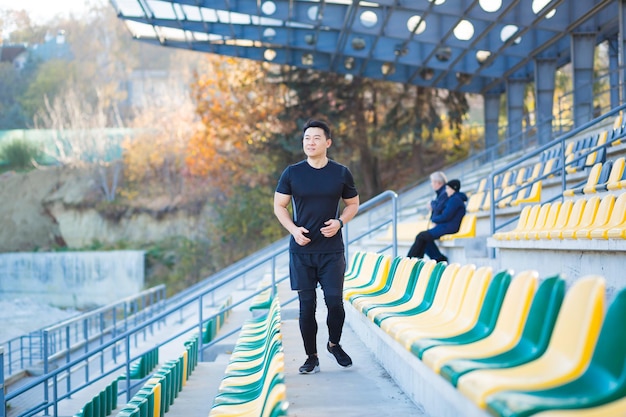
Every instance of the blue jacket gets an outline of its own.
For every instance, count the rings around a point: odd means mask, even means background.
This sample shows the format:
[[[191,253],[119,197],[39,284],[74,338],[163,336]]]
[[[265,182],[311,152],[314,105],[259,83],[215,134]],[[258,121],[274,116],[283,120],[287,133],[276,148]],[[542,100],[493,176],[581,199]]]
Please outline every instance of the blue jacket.
[[[431,220],[437,225],[427,231],[435,240],[444,235],[458,232],[462,220],[466,212],[465,202],[468,200],[467,196],[461,192],[456,192],[448,198],[441,213],[437,215],[433,213]]]
[[[446,192],[446,187],[445,185],[441,187],[436,191],[436,198],[431,201],[431,221],[433,216],[439,215],[442,213],[446,203],[448,199],[448,196]]]

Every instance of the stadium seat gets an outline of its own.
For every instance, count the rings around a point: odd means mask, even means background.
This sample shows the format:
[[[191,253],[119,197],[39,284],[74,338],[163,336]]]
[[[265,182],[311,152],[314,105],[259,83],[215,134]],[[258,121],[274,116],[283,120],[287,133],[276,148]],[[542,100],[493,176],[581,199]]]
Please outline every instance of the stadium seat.
[[[531,211],[530,211],[526,222],[523,229],[509,233],[509,240],[520,240],[524,238],[525,234],[533,229],[541,211],[543,207],[539,204],[531,205]]]
[[[610,229],[624,229],[626,225],[626,193],[622,193],[617,198],[611,212],[610,217],[604,226],[593,228],[590,232],[590,238],[595,239],[607,239],[609,238],[608,234]]]
[[[563,238],[563,230],[573,229],[580,223],[581,217],[585,208],[587,200],[580,198],[574,202],[566,223],[562,228],[556,228],[548,232],[547,239],[554,239],[554,240]],[[540,238],[544,238],[543,233],[540,233]],[[594,198],[599,200],[599,197],[591,197]]]
[[[596,407],[626,397],[626,331],[626,289],[619,292],[608,309],[590,364],[580,377],[570,382],[551,389],[539,391],[521,391],[501,392],[489,397],[487,402],[489,411],[502,415],[520,417],[533,415],[538,412],[553,409],[570,409]]]
[[[445,235],[441,236],[439,240],[446,241],[457,239],[470,238],[476,237],[476,232],[477,216],[474,214],[466,214],[463,218],[460,225],[459,231],[453,234]]]
[[[432,317],[427,321],[422,320],[421,324],[397,331],[395,338],[410,351],[414,341],[421,338],[442,338],[455,336],[467,332],[477,323],[478,317],[493,275],[491,267],[485,266],[479,268],[470,276],[466,289],[458,288],[462,292],[457,299],[456,292],[452,293],[444,311],[436,317]],[[395,328],[400,330],[400,324]]]
[[[506,185],[502,190],[500,199],[497,203],[497,207],[502,208],[508,207],[515,196],[517,187],[514,185]]]
[[[538,230],[542,230],[544,227],[549,214],[552,209],[552,203],[543,203],[540,207],[536,220],[532,227],[527,230],[523,232],[517,233],[515,235],[518,240],[528,240],[531,234]]]
[[[422,266],[417,277],[417,283],[413,286],[408,286],[401,298],[384,303],[375,303],[363,307],[363,312],[376,324],[380,326],[381,322],[386,318],[404,314],[413,311],[422,311],[427,310],[431,306],[442,272],[447,266],[442,263],[435,265],[435,261],[427,261]],[[459,266],[456,263],[454,269]]]
[[[585,166],[589,167],[593,165],[598,162],[604,162],[606,158],[606,147],[603,147],[587,155],[585,162]],[[598,136],[598,140],[588,146],[588,148],[595,148],[606,144],[608,136],[608,131],[604,130]]]
[[[536,360],[512,368],[483,370],[477,370],[459,377],[458,386],[459,391],[481,408],[485,408],[487,397],[497,392],[508,390],[539,390],[554,387],[570,381],[580,376],[589,364],[598,336],[602,322],[604,310],[605,284],[604,278],[597,276],[589,276],[578,279],[567,293],[559,314],[546,352]]]
[[[488,192],[483,203],[482,208],[483,211],[487,211],[490,210],[491,206],[491,199],[490,192]],[[502,192],[502,189],[498,188],[496,188],[493,192],[493,196],[494,200],[497,200],[500,196]]]
[[[443,364],[453,359],[474,359],[492,356],[511,350],[519,340],[537,287],[538,275],[537,271],[523,271],[514,278],[509,286],[503,301],[493,332],[486,337],[472,343],[453,345],[449,344],[435,346],[423,352],[421,357],[425,364],[438,373]]]
[[[516,196],[511,203],[511,206],[515,206],[519,205],[523,203],[532,203],[541,201],[542,185],[542,181],[540,180],[523,190],[521,190],[526,192]]]
[[[613,189],[619,189],[619,182],[621,181],[624,174],[625,162],[626,159],[624,157],[620,157],[613,162],[612,168],[608,178],[606,182],[603,186],[598,188],[598,191],[605,191]]]
[[[526,240],[538,240],[541,232],[544,231],[550,230],[555,227],[561,208],[562,204],[559,200],[552,203],[548,203],[550,207],[546,217],[545,222],[540,226],[538,220],[532,230],[528,231],[525,235]]]
[[[475,193],[470,196],[467,203],[466,210],[469,213],[480,211],[481,207],[483,206],[486,193],[485,191],[480,191]]]
[[[468,344],[482,339],[490,335],[494,329],[506,294],[508,293],[508,289],[511,282],[511,271],[505,270],[496,274],[491,281],[488,288],[476,322],[473,327],[466,331],[449,337],[423,338],[417,340],[411,345],[411,352],[421,358],[426,351],[436,346]]]
[[[594,219],[592,223],[586,227],[582,227],[575,231],[574,238],[579,239],[590,239],[592,230],[602,227],[607,224],[610,219],[612,213],[616,198],[612,193],[603,197],[598,207],[598,209]]]
[[[431,308],[421,313],[409,316],[393,317],[385,320],[380,327],[399,342],[398,334],[407,329],[415,328],[421,325],[427,325],[431,323],[439,323],[444,322],[451,317],[455,317],[461,307],[463,298],[467,291],[471,278],[476,270],[476,266],[472,264],[467,264],[460,267],[458,271],[454,276],[449,286],[445,287],[445,270]],[[445,293],[442,291],[448,289]]]
[[[452,266],[451,271],[455,271],[459,268],[458,264],[447,265],[444,263],[438,263],[433,260],[429,260],[424,263],[419,274],[414,288],[408,288],[401,299],[385,304],[371,305],[367,307],[363,307],[363,312],[367,311],[367,316],[376,324],[380,326],[383,320],[396,315],[409,314],[414,311],[422,311],[430,308],[439,286],[440,279],[444,270],[446,270]]]
[[[567,189],[563,191],[563,195],[569,197],[573,196],[577,194],[583,194],[583,189],[587,187],[595,187],[598,183],[599,178],[602,171],[603,163],[596,163],[591,169],[588,174],[586,182],[582,185],[571,189]]]
[[[600,204],[600,199],[597,195],[588,199],[585,205],[585,208],[581,214],[579,222],[575,225],[562,230],[561,235],[561,239],[571,239],[575,238],[575,234],[577,230],[587,228],[592,225],[598,212]]]
[[[535,235],[537,239],[550,239],[550,232],[563,229],[568,222],[574,203],[572,200],[567,200],[562,202],[559,209],[557,217],[553,225],[548,225],[546,221],[546,224],[543,230],[536,231]]]
[[[387,281],[381,290],[367,293],[359,293],[350,297],[350,301],[357,310],[361,311],[361,306],[370,304],[383,302],[391,296],[393,300],[395,295],[406,287],[417,262],[424,263],[416,258],[396,257],[393,261],[389,272]]]
[[[354,266],[349,273],[345,273],[344,280],[347,285],[360,285],[366,283],[370,277],[374,274],[376,269],[382,260],[383,255],[373,252],[365,252],[359,257],[358,261],[356,258],[357,254],[355,254],[355,259],[353,263]]]
[[[604,191],[612,169],[613,161],[607,161],[603,162],[601,171],[597,180],[596,184],[585,185],[582,190],[582,194],[592,194],[598,191]]]
[[[451,291],[451,288],[457,274],[462,267],[457,263],[452,263],[446,266],[444,264],[439,263],[433,272],[440,274],[435,291],[432,294],[433,299],[427,299],[425,296],[423,300],[413,299],[402,305],[385,308],[380,311],[375,312],[374,322],[380,326],[385,331],[398,320],[402,320],[408,317],[412,317],[421,314],[426,311],[435,312],[439,312],[445,305],[445,303]],[[442,269],[439,265],[444,265]]]
[[[449,381],[456,386],[460,377],[475,370],[484,369],[510,368],[530,362],[540,357],[546,351],[559,312],[565,292],[565,281],[557,276],[544,280],[534,296],[520,339],[512,349],[496,355],[474,359],[455,359],[448,362],[440,369],[440,374]]]
[[[502,232],[497,232],[493,234],[493,238],[500,240],[507,240],[510,233],[515,232],[521,231],[525,226],[528,220],[529,214],[531,209],[531,205],[526,205],[521,211],[515,228],[510,231]]]
[[[606,186],[607,190],[618,190],[626,188],[626,169],[624,169],[624,158],[620,158],[615,161],[614,165],[619,164],[617,168],[618,172],[621,166],[621,173],[618,177],[617,172],[616,172],[615,176],[608,180]]]
[[[372,290],[383,286],[387,278],[390,266],[391,257],[388,255],[381,255],[375,264],[370,273],[370,269],[362,269],[359,275],[352,280],[345,282],[344,287],[344,299],[348,300],[351,295]]]

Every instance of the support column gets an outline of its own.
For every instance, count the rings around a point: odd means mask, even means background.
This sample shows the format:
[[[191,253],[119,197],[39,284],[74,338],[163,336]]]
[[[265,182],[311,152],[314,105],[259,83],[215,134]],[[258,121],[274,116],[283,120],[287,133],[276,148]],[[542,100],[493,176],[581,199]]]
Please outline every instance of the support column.
[[[488,93],[483,96],[484,102],[485,139],[485,149],[489,149],[497,145],[499,139],[498,135],[500,104],[501,93]]]
[[[609,40],[608,44],[609,62],[609,74],[610,96],[610,107],[613,108],[620,104],[620,89],[621,81],[619,61],[619,44],[618,39],[614,38]]]
[[[595,44],[596,34],[592,33],[572,33],[571,50],[573,69],[573,88],[574,110],[574,126],[577,127],[591,120],[593,116],[593,71]]]
[[[507,139],[509,142],[508,152],[514,152],[523,149],[523,120],[524,98],[525,89],[527,80],[523,79],[509,79],[507,82],[507,116],[508,122]]]
[[[536,106],[536,116],[537,136],[539,144],[544,144],[548,142],[552,139],[553,131],[552,129],[554,100],[555,76],[557,64],[557,60],[552,58],[548,59],[539,58],[535,60],[535,84]]]

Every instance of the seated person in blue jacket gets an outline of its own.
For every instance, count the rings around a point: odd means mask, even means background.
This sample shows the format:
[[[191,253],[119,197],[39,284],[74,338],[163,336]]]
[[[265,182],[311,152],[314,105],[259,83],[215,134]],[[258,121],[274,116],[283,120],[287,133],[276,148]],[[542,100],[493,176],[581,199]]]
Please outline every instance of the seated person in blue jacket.
[[[465,204],[467,200],[467,196],[460,191],[461,185],[459,180],[453,179],[446,183],[445,191],[448,197],[443,207],[443,210],[438,214],[433,213],[430,220],[436,225],[426,231],[420,232],[417,236],[407,255],[409,257],[423,258],[427,247],[429,250],[429,257],[437,261],[448,261],[447,257],[442,254],[434,243],[434,241],[444,235],[458,232],[462,220],[466,212]]]

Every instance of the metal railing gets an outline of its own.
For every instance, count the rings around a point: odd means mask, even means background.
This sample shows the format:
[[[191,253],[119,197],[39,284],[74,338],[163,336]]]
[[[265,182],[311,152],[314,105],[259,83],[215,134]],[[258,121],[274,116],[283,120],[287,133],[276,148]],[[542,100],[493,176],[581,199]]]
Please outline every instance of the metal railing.
[[[3,344],[4,350],[4,372],[7,377],[28,371],[33,372],[33,368],[40,366],[45,373],[51,361],[63,356],[69,358],[71,352],[81,348],[92,349],[100,343],[106,335],[112,335],[124,331],[150,317],[165,307],[166,297],[166,285],[159,285],[98,309],[68,319],[60,323],[9,340]]]

